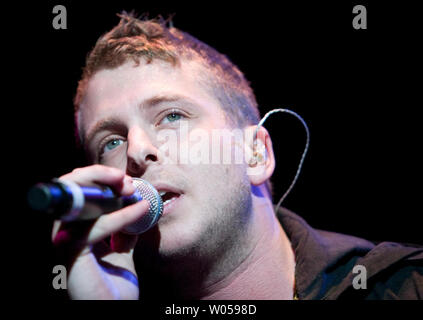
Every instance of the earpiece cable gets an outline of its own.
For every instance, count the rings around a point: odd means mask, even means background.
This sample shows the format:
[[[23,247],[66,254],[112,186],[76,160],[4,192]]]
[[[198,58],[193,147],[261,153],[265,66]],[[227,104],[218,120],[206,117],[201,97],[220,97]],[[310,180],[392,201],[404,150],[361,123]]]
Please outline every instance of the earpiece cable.
[[[301,157],[300,162],[295,175],[289,187],[280,199],[276,207],[275,212],[277,213],[282,203],[294,186],[298,178],[302,168],[303,163],[309,147],[310,136],[309,129],[306,123],[303,118],[293,111],[286,109],[273,109],[265,114],[265,116],[261,119],[256,128],[254,135],[254,141],[256,141],[258,131],[260,126],[262,126],[268,117],[274,113],[279,112],[283,112],[288,113],[294,116],[301,121],[306,131],[306,142],[304,150]]]

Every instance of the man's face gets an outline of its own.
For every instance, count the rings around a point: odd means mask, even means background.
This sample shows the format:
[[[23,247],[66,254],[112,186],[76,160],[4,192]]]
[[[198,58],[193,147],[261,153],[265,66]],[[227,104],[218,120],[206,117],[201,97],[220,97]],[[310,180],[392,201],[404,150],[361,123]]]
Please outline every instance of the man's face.
[[[178,137],[178,151],[181,145],[190,147],[196,143],[181,132],[182,121],[189,135],[197,130],[208,134],[211,142],[213,133],[217,129],[231,129],[217,100],[200,84],[198,74],[205,71],[195,64],[182,61],[180,67],[174,67],[163,61],[155,61],[149,64],[142,64],[135,68],[133,63],[127,63],[115,69],[98,71],[89,81],[86,93],[81,105],[79,130],[83,132],[86,148],[94,162],[122,169],[133,176],[142,178],[152,183],[161,192],[161,188],[173,191],[174,200],[165,206],[165,213],[157,225],[160,235],[159,252],[163,257],[195,252],[200,255],[215,255],[219,252],[239,239],[243,226],[248,219],[251,208],[250,184],[244,163],[193,163],[181,161],[180,154],[164,154],[161,148],[166,142],[161,138],[163,131]],[[232,155],[240,145],[236,143],[231,143]]]

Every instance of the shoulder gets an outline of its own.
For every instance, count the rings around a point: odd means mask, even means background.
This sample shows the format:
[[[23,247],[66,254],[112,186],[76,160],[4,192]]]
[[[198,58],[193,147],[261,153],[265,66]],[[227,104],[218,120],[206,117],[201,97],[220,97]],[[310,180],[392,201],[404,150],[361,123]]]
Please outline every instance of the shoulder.
[[[344,298],[355,299],[423,299],[423,246],[413,245],[390,242],[384,242],[377,244],[368,240],[344,234],[315,229],[310,226],[302,218],[285,208],[281,208],[278,214],[279,219],[291,242],[296,258],[296,282],[299,297],[305,299],[340,299]]]
[[[361,275],[359,270],[352,270],[351,274],[344,282],[344,288],[341,288],[338,298],[349,299],[353,298],[360,299],[378,300],[381,299],[386,300],[397,299],[406,300],[423,299],[423,248],[418,245],[412,245],[389,242],[383,242],[371,250],[363,257],[357,260],[356,265],[360,265]],[[360,285],[356,280],[361,277],[360,281],[365,281],[365,285]]]

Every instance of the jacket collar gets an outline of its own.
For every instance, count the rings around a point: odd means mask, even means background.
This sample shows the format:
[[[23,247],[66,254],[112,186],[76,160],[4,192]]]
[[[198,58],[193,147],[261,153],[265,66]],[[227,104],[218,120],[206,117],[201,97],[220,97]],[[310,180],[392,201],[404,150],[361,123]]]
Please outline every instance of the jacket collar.
[[[327,299],[349,275],[358,258],[365,256],[375,245],[369,241],[355,237],[341,234],[314,229],[307,224],[302,218],[285,208],[280,208],[278,214],[279,220],[290,241],[295,254],[296,264],[295,278],[296,280],[296,289],[299,299]]]

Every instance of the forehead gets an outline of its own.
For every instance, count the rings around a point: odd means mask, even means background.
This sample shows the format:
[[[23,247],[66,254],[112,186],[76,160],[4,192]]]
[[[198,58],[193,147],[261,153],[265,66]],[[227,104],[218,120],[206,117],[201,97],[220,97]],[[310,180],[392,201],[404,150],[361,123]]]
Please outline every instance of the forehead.
[[[125,107],[136,105],[145,100],[156,96],[170,94],[168,95],[176,94],[187,97],[208,108],[214,109],[213,112],[220,110],[218,101],[205,88],[205,79],[202,75],[205,71],[202,66],[194,62],[182,62],[175,67],[166,61],[155,60],[148,64],[142,63],[138,66],[135,66],[134,62],[128,62],[114,69],[106,69],[98,71],[88,82],[85,95],[81,103],[78,125],[80,131],[86,132],[91,124],[114,114],[118,111],[125,112]]]

